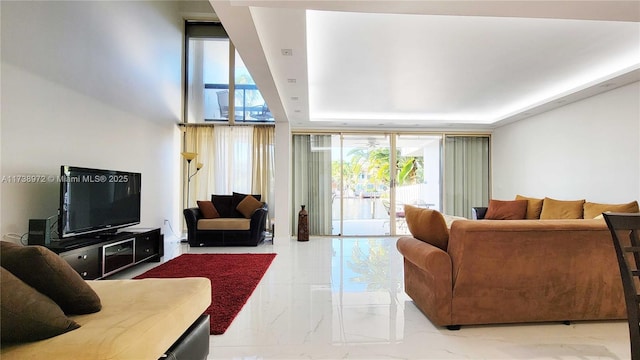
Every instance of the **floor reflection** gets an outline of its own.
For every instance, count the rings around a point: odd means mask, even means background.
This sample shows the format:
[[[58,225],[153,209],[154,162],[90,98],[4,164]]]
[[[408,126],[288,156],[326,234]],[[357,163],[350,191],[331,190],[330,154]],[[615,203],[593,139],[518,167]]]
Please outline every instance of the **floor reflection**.
[[[322,238],[312,237],[309,242],[298,242],[293,239],[276,239],[275,243],[263,244],[257,247],[213,247],[193,248],[178,242],[166,245],[166,249],[192,253],[277,253],[276,257],[255,291],[224,335],[210,336],[210,359],[488,359],[533,359],[537,360],[602,359],[629,359],[628,331],[626,321],[576,322],[568,326],[558,323],[495,325],[487,326],[464,326],[457,332],[434,326],[403,291],[403,261],[395,246],[396,238]],[[158,263],[148,263],[126,270],[119,275],[132,277]]]
[[[403,310],[398,298],[402,291],[402,264],[395,255],[390,254],[395,251],[395,243],[386,239],[368,239],[332,239],[333,252],[331,274],[332,303],[334,304],[332,342],[356,344],[377,343],[392,343],[402,339],[404,324]]]

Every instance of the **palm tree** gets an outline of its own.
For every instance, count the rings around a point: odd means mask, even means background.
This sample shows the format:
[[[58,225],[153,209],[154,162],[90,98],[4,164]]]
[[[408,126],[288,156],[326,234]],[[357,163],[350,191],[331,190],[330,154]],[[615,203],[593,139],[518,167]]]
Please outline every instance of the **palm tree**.
[[[346,188],[356,189],[363,175],[368,182],[373,184],[377,188],[378,185],[390,183],[390,150],[387,148],[354,148],[347,153],[348,162],[344,162],[342,166],[344,184]],[[419,183],[423,177],[423,172],[424,166],[422,157],[406,156],[401,156],[399,150],[396,155],[397,161],[396,169],[397,173],[396,181],[398,185],[406,185]],[[332,175],[334,179],[340,179],[340,161],[334,161],[332,165]]]

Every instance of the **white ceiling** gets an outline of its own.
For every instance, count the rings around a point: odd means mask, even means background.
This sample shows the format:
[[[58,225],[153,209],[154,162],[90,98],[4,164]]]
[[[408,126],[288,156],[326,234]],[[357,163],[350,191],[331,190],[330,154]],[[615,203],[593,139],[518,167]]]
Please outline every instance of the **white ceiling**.
[[[229,1],[209,0],[259,87],[277,121],[288,121],[292,129],[316,129],[333,128],[366,129],[387,128],[484,130],[522,119],[583,98],[640,80],[640,1],[325,1]]]

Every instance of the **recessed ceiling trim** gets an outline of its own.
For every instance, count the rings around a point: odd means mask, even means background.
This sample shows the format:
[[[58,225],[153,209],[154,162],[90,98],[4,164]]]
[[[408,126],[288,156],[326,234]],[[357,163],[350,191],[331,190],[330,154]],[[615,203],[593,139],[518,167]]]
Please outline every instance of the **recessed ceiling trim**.
[[[319,127],[358,127],[377,126],[382,122],[388,128],[422,125],[429,128],[448,126],[447,121],[455,128],[491,129],[515,119],[519,120],[629,83],[640,78],[624,76],[627,82],[616,82],[611,86],[601,86],[612,82],[597,83],[601,79],[615,75],[613,71],[572,86],[567,86],[548,95],[535,97],[525,95],[547,88],[543,82],[536,85],[523,83],[515,87],[504,87],[505,80],[510,81],[521,74],[540,72],[536,69],[508,72],[514,64],[532,61],[535,68],[537,62],[547,61],[543,71],[556,71],[548,83],[558,85],[572,67],[556,67],[556,56],[573,56],[587,49],[582,57],[594,64],[601,63],[616,51],[600,47],[618,41],[621,37],[616,34],[602,36],[576,31],[576,44],[587,39],[587,48],[576,45],[549,47],[551,56],[539,49],[537,39],[521,40],[520,47],[502,54],[499,41],[502,35],[516,39],[524,39],[519,32],[502,31],[493,36],[477,40],[491,50],[497,60],[512,59],[511,63],[486,61],[487,78],[494,80],[487,85],[473,90],[474,84],[480,83],[483,72],[456,64],[461,56],[443,59],[446,66],[437,68],[438,72],[426,74],[432,76],[450,76],[449,70],[465,75],[460,80],[446,82],[435,91],[422,96],[389,98],[384,101],[405,101],[407,105],[441,103],[441,94],[454,93],[459,103],[444,109],[416,108],[408,112],[376,108],[381,101],[357,110],[325,108],[318,114],[311,111],[313,103],[308,96],[315,81],[308,76],[307,63],[309,59],[305,10],[311,9],[359,13],[400,14],[419,16],[425,21],[435,15],[459,18],[485,17],[489,21],[502,20],[525,24],[532,19],[548,20],[575,19],[566,22],[579,27],[589,23],[615,24],[635,27],[635,45],[625,47],[634,52],[637,60],[630,66],[640,65],[640,1],[565,1],[562,6],[551,6],[545,1],[489,1],[483,0],[465,1],[317,1],[209,0],[237,48],[273,112],[277,122],[301,123],[291,129],[314,126]],[[358,64],[354,73],[366,73],[370,64],[384,60],[397,71],[390,77],[379,71],[371,73],[372,83],[360,83],[359,90],[344,96],[345,101],[362,89],[366,92],[374,91],[378,87],[395,87],[389,94],[402,95],[401,88],[416,78],[414,68],[402,62],[411,57],[410,51],[420,41],[441,32],[437,30],[430,32],[419,32],[421,37],[396,51],[388,48],[377,56],[360,55],[325,68],[334,72],[351,63]],[[503,100],[502,108],[487,106],[479,111],[462,111],[462,106],[472,100],[463,92],[473,89],[469,93],[488,94],[497,99],[502,99],[500,92],[519,96],[522,100],[520,107],[507,108],[505,104],[516,102]],[[553,44],[568,32],[559,30],[560,37],[546,35],[540,39],[542,44]],[[296,49],[295,57],[282,56],[282,49]],[[370,36],[362,36],[355,44],[379,40]],[[393,30],[393,42],[404,39],[403,33]],[[333,88],[342,87],[345,79],[331,80]],[[421,58],[431,61],[440,51]],[[402,118],[412,118],[417,115],[420,119],[411,122]],[[358,32],[366,29],[355,27],[350,32]],[[450,41],[443,44],[456,46],[457,41]],[[475,118],[478,123],[468,123],[468,118]],[[299,96],[299,101],[290,101],[292,96]],[[595,48],[597,57],[588,52]],[[349,121],[355,112],[357,120]],[[491,72],[492,66],[501,70]],[[545,99],[551,99],[552,103],[545,103]],[[519,111],[531,113],[524,116]]]
[[[310,121],[321,122],[347,120],[360,122],[385,120],[390,121],[459,122],[490,125],[521,112],[640,68],[640,24],[550,19],[527,19],[356,13],[321,11],[307,11],[307,31]]]

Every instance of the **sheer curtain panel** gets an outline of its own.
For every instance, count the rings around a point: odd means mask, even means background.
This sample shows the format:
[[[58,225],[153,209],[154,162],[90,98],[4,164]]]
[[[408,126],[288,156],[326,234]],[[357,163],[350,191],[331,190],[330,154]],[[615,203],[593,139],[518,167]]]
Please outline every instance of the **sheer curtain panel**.
[[[489,199],[489,136],[446,136],[444,151],[444,193],[444,212],[447,214],[471,218],[471,207],[478,206],[487,206]]]
[[[252,186],[251,194],[261,194],[263,201],[269,204],[274,195],[274,167],[275,163],[274,154],[274,126],[255,126],[253,129],[253,153]],[[269,221],[271,218],[272,210],[270,205],[269,210]]]
[[[309,222],[309,235],[331,235],[332,219],[331,209],[332,201],[331,176],[331,150],[331,135],[294,135],[292,151],[293,169],[293,182],[292,227],[292,234],[296,234],[298,221],[297,215],[302,205],[306,205]],[[311,140],[313,136],[313,147]]]

